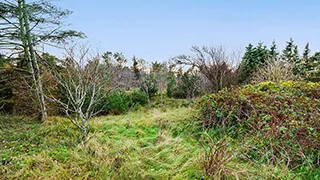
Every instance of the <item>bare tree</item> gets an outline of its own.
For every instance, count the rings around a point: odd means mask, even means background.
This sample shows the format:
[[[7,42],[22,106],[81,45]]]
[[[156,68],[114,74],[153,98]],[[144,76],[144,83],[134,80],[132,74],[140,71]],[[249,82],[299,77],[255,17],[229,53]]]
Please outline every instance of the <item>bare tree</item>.
[[[197,46],[193,46],[191,50],[195,53],[194,57],[184,55],[176,57],[172,59],[175,64],[179,64],[192,66],[198,68],[201,74],[202,74],[210,81],[211,85],[213,91],[216,92],[220,90],[225,87],[229,86],[235,82],[236,71],[235,62],[239,60],[240,56],[240,52],[227,53],[225,49],[221,46],[214,47],[210,47],[204,46],[201,48]]]
[[[113,77],[117,71],[114,66],[101,60],[99,56],[89,58],[88,52],[88,48],[82,48],[79,56],[77,56],[73,49],[69,50],[65,61],[61,61],[59,65],[49,65],[51,75],[56,82],[61,92],[64,96],[64,99],[56,96],[50,89],[46,95],[49,100],[56,102],[64,111],[73,124],[77,126],[82,131],[82,140],[84,141],[90,130],[90,122],[91,118],[103,110],[106,104],[101,106],[102,101],[112,89],[111,85]]]
[[[163,63],[153,62],[152,65],[152,73],[156,82],[156,84],[159,90],[161,98],[161,105],[163,105],[163,91],[166,89],[167,85],[167,81],[168,71],[169,71],[166,63],[164,61]]]
[[[260,68],[253,74],[252,83],[258,83],[266,81],[270,81],[280,83],[278,82],[292,80],[295,78],[293,71],[294,66],[291,63],[280,60],[270,60],[267,64]]]

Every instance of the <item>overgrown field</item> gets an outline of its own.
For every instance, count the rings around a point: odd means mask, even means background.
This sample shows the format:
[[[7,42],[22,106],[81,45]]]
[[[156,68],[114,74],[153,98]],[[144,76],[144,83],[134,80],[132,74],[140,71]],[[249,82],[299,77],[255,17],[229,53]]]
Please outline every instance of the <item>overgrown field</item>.
[[[52,117],[45,123],[22,117],[2,116],[0,123],[0,179],[211,179],[320,179],[320,169],[317,160],[320,154],[317,144],[319,139],[319,97],[318,84],[300,84],[292,82],[287,82],[281,85],[270,83],[264,83],[231,91],[222,91],[218,94],[203,97],[196,106],[187,107],[161,108],[155,105],[122,115],[112,115],[95,118],[92,123],[92,132],[88,141],[80,145],[81,132],[67,119],[59,117]],[[295,134],[300,128],[306,128],[308,134]],[[292,120],[280,122],[282,118]],[[276,113],[275,108],[282,110]]]

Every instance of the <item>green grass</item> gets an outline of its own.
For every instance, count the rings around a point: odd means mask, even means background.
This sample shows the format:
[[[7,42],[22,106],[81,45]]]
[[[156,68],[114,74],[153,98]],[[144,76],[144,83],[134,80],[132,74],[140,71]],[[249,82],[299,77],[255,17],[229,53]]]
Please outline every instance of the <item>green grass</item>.
[[[197,162],[200,150],[195,140],[188,136],[182,137],[172,137],[172,132],[168,124],[169,120],[173,124],[183,121],[185,116],[187,118],[192,110],[185,108],[180,108],[164,112],[155,109],[144,112],[130,112],[125,115],[100,117],[93,120],[93,131],[88,142],[83,146],[78,144],[80,135],[78,131],[68,120],[57,117],[52,117],[44,124],[27,119],[22,119],[18,117],[1,117],[1,123],[0,140],[1,150],[0,179],[33,179],[37,178],[54,179],[86,179],[90,178],[97,179],[189,179],[200,178],[203,176],[202,171]]]
[[[79,145],[81,134],[68,120],[60,117],[52,117],[45,123],[40,123],[27,118],[15,117],[0,117],[0,179],[205,179],[205,173],[201,161],[204,150],[191,133],[196,131],[189,124],[193,123],[191,116],[192,112],[191,108],[180,107],[175,109],[167,109],[163,111],[156,109],[152,109],[128,113],[124,115],[113,115],[95,118],[92,123],[93,131],[85,145]],[[296,176],[285,167],[262,164],[256,164],[242,161],[235,156],[228,164],[223,164],[224,168],[222,172],[232,179],[290,179]],[[227,151],[233,153],[241,146],[240,142],[231,141]]]

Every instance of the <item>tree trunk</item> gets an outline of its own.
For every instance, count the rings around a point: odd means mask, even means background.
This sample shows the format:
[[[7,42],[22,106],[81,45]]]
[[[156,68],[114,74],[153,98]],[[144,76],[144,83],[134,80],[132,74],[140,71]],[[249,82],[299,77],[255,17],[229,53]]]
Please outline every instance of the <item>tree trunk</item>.
[[[40,110],[38,118],[42,121],[46,120],[47,118],[47,112],[46,108],[45,99],[43,91],[43,82],[41,78],[41,75],[39,66],[36,58],[34,49],[33,44],[30,33],[30,29],[29,25],[27,8],[25,2],[25,0],[19,0],[20,7],[22,8],[22,12],[24,23],[23,22],[25,29],[25,34],[21,34],[22,41],[23,40],[26,44],[25,48],[24,46],[25,52],[29,51],[28,56],[29,54],[29,64],[33,79],[33,82],[35,86],[37,99],[38,101]]]
[[[23,14],[22,10],[23,6],[22,4],[22,0],[18,0],[19,19],[20,33],[20,37],[23,45],[24,53],[24,59],[21,61],[28,62],[30,58],[29,59],[29,54],[28,49],[27,42],[25,38],[25,34]],[[27,66],[29,65],[27,64],[26,64]],[[21,64],[23,64],[22,62]],[[30,66],[29,68],[31,68]]]
[[[150,96],[148,90],[146,91],[147,95],[148,104],[150,107],[151,101],[150,100]]]

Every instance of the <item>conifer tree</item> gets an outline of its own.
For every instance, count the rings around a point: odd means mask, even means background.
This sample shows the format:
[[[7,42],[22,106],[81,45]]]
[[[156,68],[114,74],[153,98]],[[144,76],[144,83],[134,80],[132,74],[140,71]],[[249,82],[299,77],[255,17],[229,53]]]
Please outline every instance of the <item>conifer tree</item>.
[[[300,74],[301,70],[301,60],[299,56],[298,47],[299,46],[295,45],[294,41],[291,37],[289,41],[288,41],[286,46],[284,50],[283,51],[282,58],[283,60],[288,62],[292,64],[293,66],[293,73],[296,75],[302,75]]]
[[[308,42],[305,47],[304,50],[303,55],[303,59],[306,61],[308,61],[310,54],[311,50],[310,52],[309,43],[310,42]]]
[[[277,46],[275,42],[275,39],[274,41],[273,39],[272,44],[270,48],[270,53],[269,54],[271,59],[276,60],[278,58],[279,54],[278,49],[277,51]]]
[[[138,79],[139,81],[140,75],[140,71],[138,65],[138,61],[136,57],[134,55],[132,60],[133,62],[132,70],[134,71],[134,75],[137,81]]]

